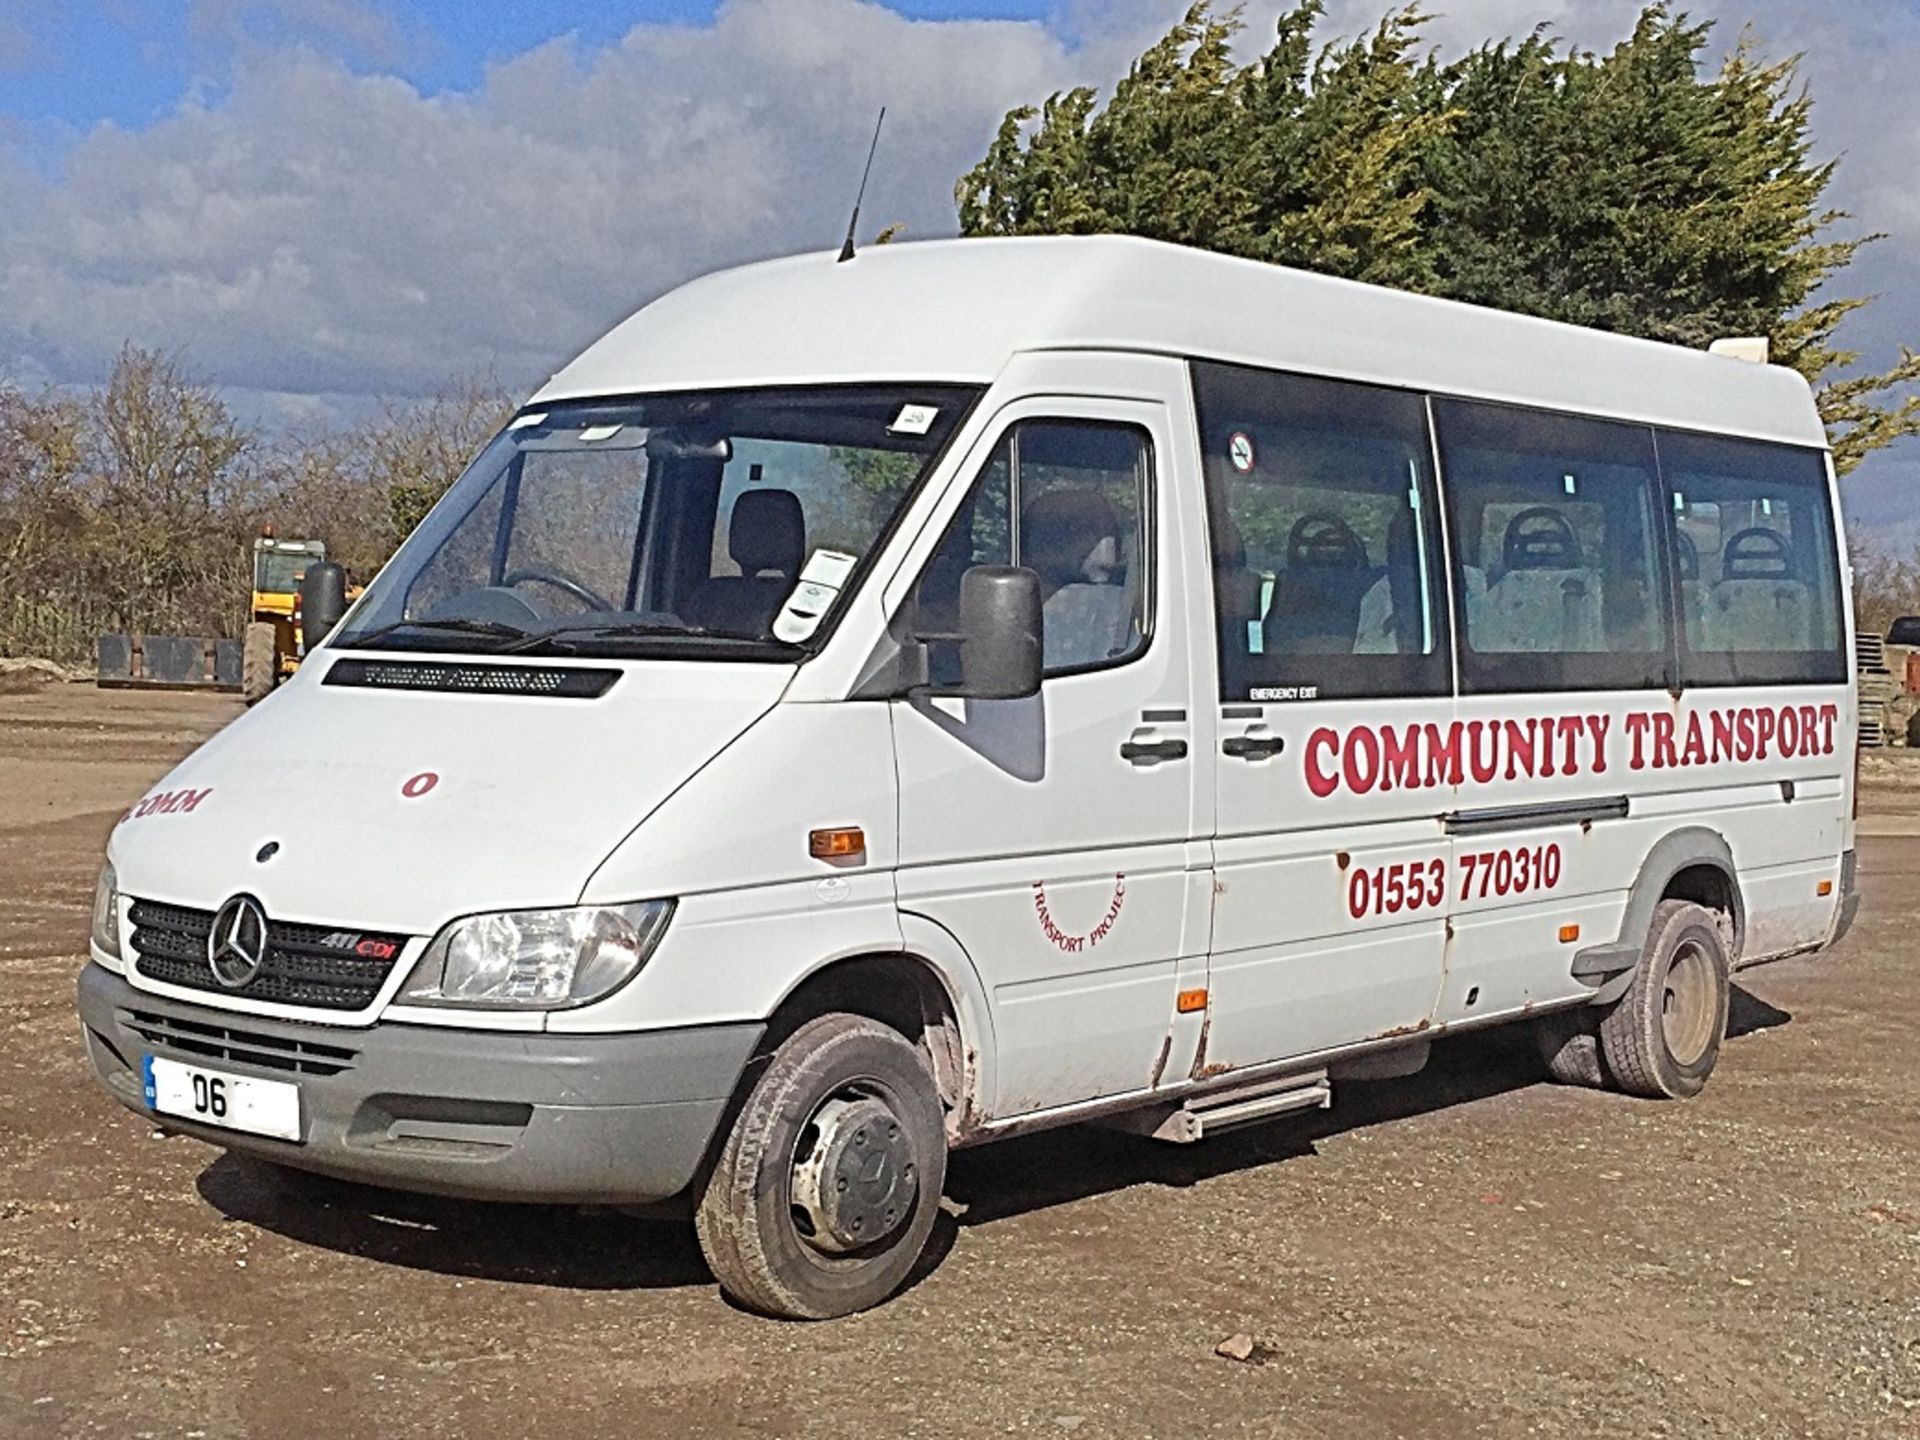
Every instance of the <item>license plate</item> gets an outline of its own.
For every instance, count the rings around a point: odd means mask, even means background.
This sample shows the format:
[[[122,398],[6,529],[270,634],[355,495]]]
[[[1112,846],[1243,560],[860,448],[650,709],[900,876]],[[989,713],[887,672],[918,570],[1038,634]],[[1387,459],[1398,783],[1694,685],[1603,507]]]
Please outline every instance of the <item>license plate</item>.
[[[151,1055],[144,1057],[145,1102],[155,1113],[180,1117],[209,1125],[293,1141],[301,1139],[299,1089],[296,1084],[239,1076]]]

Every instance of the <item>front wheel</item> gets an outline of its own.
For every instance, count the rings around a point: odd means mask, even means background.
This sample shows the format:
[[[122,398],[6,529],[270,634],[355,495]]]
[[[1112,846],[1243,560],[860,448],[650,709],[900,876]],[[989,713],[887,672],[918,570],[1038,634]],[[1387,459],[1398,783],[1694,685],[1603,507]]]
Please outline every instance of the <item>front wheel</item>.
[[[837,1012],[809,1021],[778,1047],[750,1092],[726,1140],[695,1215],[701,1249],[724,1291],[749,1308],[783,1318],[824,1319],[864,1310],[887,1299],[906,1281],[926,1246],[937,1215],[947,1159],[942,1109],[928,1064],[920,1051],[892,1029],[864,1017]]]
[[[246,627],[243,639],[242,666],[242,695],[246,704],[253,705],[271,693],[279,679],[279,661],[275,626],[269,622],[253,622]]]

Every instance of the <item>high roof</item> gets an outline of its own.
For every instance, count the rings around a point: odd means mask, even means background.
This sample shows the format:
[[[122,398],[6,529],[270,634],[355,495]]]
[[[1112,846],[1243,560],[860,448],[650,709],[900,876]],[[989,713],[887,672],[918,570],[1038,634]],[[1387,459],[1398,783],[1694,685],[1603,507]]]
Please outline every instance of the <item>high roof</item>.
[[[1211,358],[1811,445],[1826,444],[1809,388],[1794,371],[1131,237],[1094,236],[953,240],[869,247],[845,265],[823,251],[712,273],[667,293],[629,318],[555,375],[535,400],[766,384],[904,380],[990,383],[1018,351],[1109,349]]]

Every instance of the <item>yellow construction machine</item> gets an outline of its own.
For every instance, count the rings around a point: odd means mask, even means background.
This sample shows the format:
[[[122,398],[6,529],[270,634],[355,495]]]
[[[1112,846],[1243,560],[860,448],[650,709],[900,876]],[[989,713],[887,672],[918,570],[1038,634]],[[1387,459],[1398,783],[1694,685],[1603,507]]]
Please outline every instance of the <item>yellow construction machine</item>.
[[[279,682],[297,668],[302,651],[299,597],[308,568],[326,560],[326,544],[319,540],[281,540],[268,533],[253,542],[253,575],[249,619],[243,639],[241,688],[244,700],[250,705],[267,696]]]

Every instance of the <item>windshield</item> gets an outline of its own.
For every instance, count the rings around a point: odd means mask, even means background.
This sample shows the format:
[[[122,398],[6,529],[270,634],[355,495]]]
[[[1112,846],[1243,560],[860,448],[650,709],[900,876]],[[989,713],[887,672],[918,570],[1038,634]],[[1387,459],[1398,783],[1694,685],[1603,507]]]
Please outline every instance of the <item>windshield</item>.
[[[791,659],[821,641],[872,552],[979,392],[955,386],[838,386],[710,392],[550,406],[522,414],[479,457],[395,556],[332,643],[344,647],[486,652]]]
[[[256,551],[254,589],[264,593],[295,593],[308,566],[325,558],[322,552],[289,552],[263,549]]]

